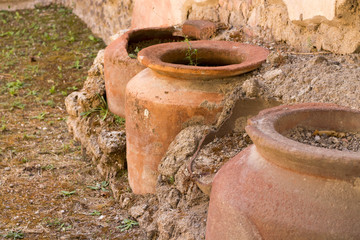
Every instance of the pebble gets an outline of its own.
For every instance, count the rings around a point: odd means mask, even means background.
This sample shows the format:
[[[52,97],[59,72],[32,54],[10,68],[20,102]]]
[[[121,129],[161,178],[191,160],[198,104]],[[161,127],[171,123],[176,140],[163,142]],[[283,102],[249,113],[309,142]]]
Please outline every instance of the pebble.
[[[303,127],[297,127],[290,130],[285,136],[293,140],[306,144],[318,147],[321,147],[331,149],[336,149],[342,151],[347,151],[360,152],[360,134],[358,133],[339,132],[333,131],[322,131],[315,129],[307,129]],[[330,132],[326,134],[324,132]]]
[[[274,69],[276,70],[272,70],[267,72],[263,75],[263,77],[266,81],[270,81],[274,79],[284,73],[283,72],[281,69]]]
[[[5,167],[4,170],[6,171],[10,171],[12,169],[9,167]]]

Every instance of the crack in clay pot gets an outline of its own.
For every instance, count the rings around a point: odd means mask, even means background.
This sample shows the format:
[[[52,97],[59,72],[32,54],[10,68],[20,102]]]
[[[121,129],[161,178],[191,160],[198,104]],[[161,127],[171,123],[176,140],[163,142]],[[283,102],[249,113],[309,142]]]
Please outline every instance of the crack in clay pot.
[[[222,110],[226,92],[220,90],[227,89],[229,85],[236,83],[240,79],[235,77],[223,79],[226,77],[230,77],[259,68],[268,55],[268,51],[261,47],[225,41],[197,41],[190,43],[193,49],[199,49],[199,58],[212,59],[228,65],[216,67],[208,67],[190,66],[165,62],[161,60],[165,57],[167,61],[178,60],[186,56],[182,54],[188,45],[184,42],[165,43],[151,46],[140,51],[138,55],[139,61],[149,68],[142,71],[132,78],[126,89],[126,111],[127,157],[129,176],[129,181],[134,193],[154,193],[156,183],[158,166],[169,145],[178,133],[182,130],[184,123],[189,123],[193,119],[203,119],[203,124],[210,125],[215,123]],[[148,110],[151,117],[146,119],[136,112],[136,107]]]

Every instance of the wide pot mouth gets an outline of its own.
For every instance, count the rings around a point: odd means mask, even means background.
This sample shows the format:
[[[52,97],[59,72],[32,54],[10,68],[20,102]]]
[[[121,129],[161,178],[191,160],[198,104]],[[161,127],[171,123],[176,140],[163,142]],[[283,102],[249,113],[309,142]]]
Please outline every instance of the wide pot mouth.
[[[133,49],[138,46],[141,48],[145,48],[144,47],[162,43],[166,42],[170,42],[183,41],[185,38],[179,34],[182,34],[174,27],[152,27],[154,28],[133,29],[126,33],[126,48],[128,53],[131,53]]]
[[[260,155],[268,161],[272,162],[279,166],[299,172],[312,175],[329,178],[349,179],[360,176],[360,152],[343,151],[312,146],[301,143],[284,136],[288,131],[299,126],[322,130],[322,129],[331,130],[339,132],[360,132],[360,111],[358,111],[332,104],[318,103],[304,103],[306,104],[289,105],[285,105],[261,111],[257,116],[250,119],[246,128],[247,132],[253,141]]]
[[[251,71],[259,67],[266,59],[269,53],[267,49],[257,46],[227,41],[216,41],[205,40],[201,41],[190,41],[166,43],[151,46],[140,51],[138,55],[138,59],[142,64],[159,73],[167,76],[184,79],[211,79],[235,76],[247,72]]]

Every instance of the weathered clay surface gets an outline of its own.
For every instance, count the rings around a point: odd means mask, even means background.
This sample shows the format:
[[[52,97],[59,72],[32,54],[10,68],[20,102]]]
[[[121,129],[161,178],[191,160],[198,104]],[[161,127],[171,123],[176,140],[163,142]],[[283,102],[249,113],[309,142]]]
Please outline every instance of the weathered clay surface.
[[[297,126],[348,132],[358,132],[360,129],[360,124],[358,120],[360,117],[360,112],[333,104],[315,103],[302,103],[304,104],[286,105],[261,111],[257,116],[250,119],[246,130],[257,147],[257,151],[267,160],[277,165],[286,169],[290,169],[296,172],[329,178],[346,179],[357,177],[360,171],[360,155],[354,152],[333,150],[305,145],[295,141],[291,141],[282,134]]]
[[[359,119],[360,111],[342,107],[333,104],[308,103],[295,105],[285,105],[261,111],[257,116],[250,119],[246,130],[254,142],[253,146],[249,147],[231,160],[219,171],[214,180],[209,210],[206,239],[238,239],[259,239],[260,235],[263,239],[336,239],[340,238],[353,239],[359,237],[359,204],[360,194],[359,189],[356,185],[360,170],[360,155],[354,152],[334,150],[310,146],[291,140],[282,135],[296,126],[306,126],[339,131],[359,131],[360,127]],[[227,228],[220,227],[218,222],[223,222]]]
[[[201,80],[216,79],[235,76],[251,71],[260,67],[265,60],[269,53],[267,49],[258,46],[228,41],[215,41],[204,40],[200,41],[192,41],[188,43],[183,42],[173,43],[167,43],[156,45],[146,48],[139,52],[138,59],[142,64],[163,75],[182,79]],[[198,51],[190,56],[194,64],[190,64],[187,60],[189,51],[189,47]]]
[[[150,68],[144,70],[131,79],[126,88],[126,108],[127,159],[129,175],[129,181],[133,191],[139,194],[155,192],[155,181],[157,177],[157,168],[163,155],[171,142],[184,126],[192,123],[213,124],[217,121],[218,116],[221,111],[228,83],[238,83],[242,78],[236,76],[258,68],[268,55],[268,50],[261,47],[233,42],[204,40],[200,41],[167,43],[150,46],[140,51],[138,55],[139,62]],[[185,61],[189,47],[197,49],[195,61],[196,66],[191,66]]]
[[[105,49],[104,62],[104,71],[106,95],[107,101],[110,111],[119,116],[125,117],[125,92],[126,86],[130,79],[146,67],[142,66],[136,59],[129,57],[128,47],[132,44],[138,44],[140,48],[142,41],[147,41],[151,40],[160,41],[170,41],[175,38],[176,31],[174,27],[167,27],[165,28],[154,28],[130,30],[114,41]]]

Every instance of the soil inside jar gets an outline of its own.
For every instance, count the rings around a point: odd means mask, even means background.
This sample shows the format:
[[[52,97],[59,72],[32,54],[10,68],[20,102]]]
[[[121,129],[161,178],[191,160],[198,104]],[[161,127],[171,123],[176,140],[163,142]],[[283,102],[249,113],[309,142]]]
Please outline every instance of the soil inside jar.
[[[339,150],[342,151],[347,151],[360,152],[360,133],[356,132],[339,132],[332,130],[325,130],[313,129],[299,126],[292,129],[287,133],[285,135],[286,137],[299,142],[302,143],[313,146]]]
[[[127,48],[127,51],[130,57],[135,58],[137,57],[138,52],[144,48],[154,45],[163,43],[174,42],[180,42],[184,41],[184,37],[178,36],[173,36],[175,37],[167,38],[157,38],[146,40],[135,42],[129,42],[129,44]]]
[[[220,138],[216,138],[211,142],[204,146],[200,151],[197,157],[194,161],[192,166],[193,172],[192,171],[193,176],[204,184],[208,184],[212,182],[213,178],[218,170],[230,159],[249,145],[253,143],[250,138],[244,130],[240,132],[233,132],[226,135]]]

